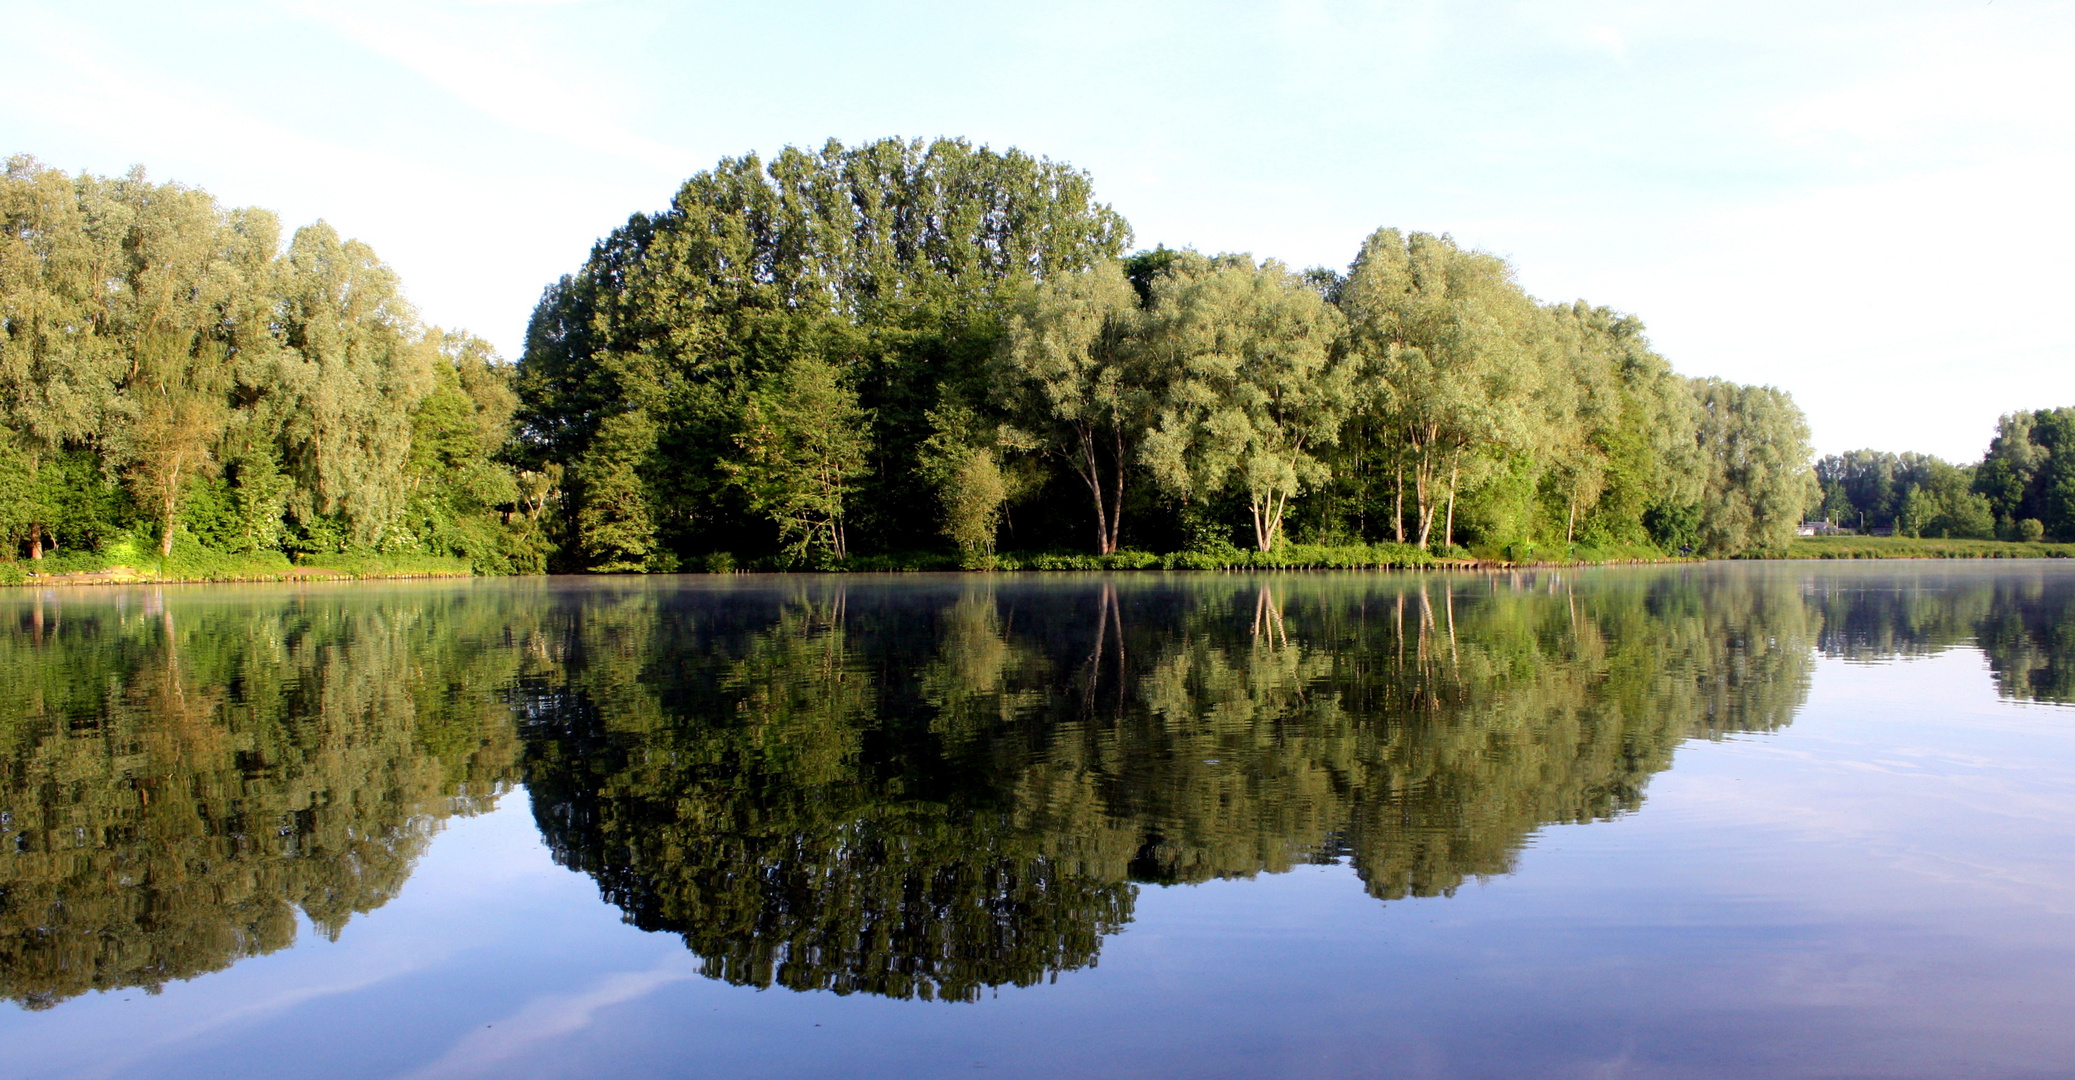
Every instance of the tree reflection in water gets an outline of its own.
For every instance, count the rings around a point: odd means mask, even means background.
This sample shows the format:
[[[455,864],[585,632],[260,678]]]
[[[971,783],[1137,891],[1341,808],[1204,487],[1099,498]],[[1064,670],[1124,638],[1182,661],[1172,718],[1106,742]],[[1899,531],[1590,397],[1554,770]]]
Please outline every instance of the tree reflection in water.
[[[1130,919],[1136,883],[1199,882],[1346,858],[1378,898],[1448,894],[1469,876],[1505,873],[1526,837],[1544,822],[1595,820],[1633,808],[1681,739],[1785,725],[1804,696],[1817,624],[1792,580],[1730,580],[1702,588],[1678,573],[1610,578],[1581,593],[1562,574],[1495,578],[1134,578],[973,586],[954,591],[814,582],[769,598],[765,617],[647,592],[570,613],[558,669],[534,688],[524,711],[525,775],[540,826],[559,862],[590,874],[636,926],[681,934],[712,976],[743,984],[964,1000],[1094,963],[1101,939]]]
[[[266,602],[230,606],[174,591],[124,594],[119,604],[90,595],[12,605],[0,644],[0,879],[0,997],[39,1009],[87,991],[137,986],[151,990],[293,944],[298,912],[334,939],[353,915],[378,907],[396,894],[443,817],[486,810],[513,775],[516,735],[494,691],[514,678],[519,652],[469,632],[499,627],[495,613],[426,597],[402,606],[306,603],[277,592]]]
[[[1376,898],[1447,895],[1468,878],[1505,873],[1534,829],[1629,812],[1683,739],[1776,729],[1794,717],[1818,654],[1866,660],[1979,644],[2004,695],[2055,702],[2075,698],[2075,577],[2037,567],[1978,570],[1708,566],[1571,575],[1163,575],[866,579],[678,579],[337,589],[26,594],[0,604],[0,996],[35,1008],[94,989],[162,986],[291,944],[301,916],[327,935],[395,895],[443,819],[484,810],[520,778],[557,861],[590,876],[633,925],[680,935],[712,976],[740,984],[958,1000],[1095,964],[1103,938],[1130,922],[1138,887],[1280,872],[1302,863],[1346,861]]]

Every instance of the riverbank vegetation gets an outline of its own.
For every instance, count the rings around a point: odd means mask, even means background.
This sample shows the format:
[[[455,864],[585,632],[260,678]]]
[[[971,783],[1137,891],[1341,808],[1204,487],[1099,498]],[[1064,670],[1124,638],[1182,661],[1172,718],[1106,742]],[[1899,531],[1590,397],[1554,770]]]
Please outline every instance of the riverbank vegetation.
[[[1564,557],[1579,544],[1727,554],[1784,547],[1811,491],[1804,420],[1784,393],[1674,375],[1632,318],[1584,303],[1544,305],[1527,296],[1503,261],[1435,235],[1378,230],[1343,271],[1160,247],[1134,251],[1123,218],[1094,199],[1087,175],[1016,152],[894,141],[730,160],[688,181],[667,211],[635,217],[542,298],[518,370],[519,461],[537,473],[564,467],[562,512],[553,520],[558,566],[605,570],[700,567],[713,557],[836,564],[853,553],[956,549],[968,565],[985,565],[996,550],[1270,552],[1293,540],[1328,546],[1386,543],[1501,558]]]
[[[2075,543],[2075,407],[2012,412],[1999,420],[1997,432],[1980,462],[1956,466],[1930,455],[1862,450],[1823,458],[1815,466],[1822,492],[1819,516],[1859,533],[1950,541],[2005,541],[2011,544],[1941,544],[1942,552],[1977,551],[1984,557],[2024,557],[2024,553],[2058,553],[2038,542]],[[1854,551],[1915,550],[1903,544],[1860,544]],[[1833,544],[1805,550],[1843,550]],[[1882,557],[1870,553],[1844,557]]]
[[[36,566],[56,551],[174,576],[197,576],[186,563],[229,565],[334,558],[449,558],[486,572],[544,569],[547,558],[534,526],[546,486],[501,462],[515,403],[508,370],[481,339],[421,324],[395,276],[369,249],[320,222],[298,230],[283,244],[278,220],[265,210],[224,208],[204,192],[143,177],[72,176],[15,157],[0,185],[0,527],[10,553]]]
[[[1975,538],[1922,538],[1899,536],[1877,536],[1836,535],[1796,538],[1785,552],[1785,558],[1794,559],[1966,558],[2075,558],[2075,543],[2005,541]]]
[[[951,141],[882,141],[727,160],[687,181],[666,211],[635,215],[541,297],[517,363],[503,363],[480,338],[423,324],[376,253],[316,222],[283,241],[275,217],[142,176],[71,176],[16,157],[0,190],[0,529],[18,560],[150,544],[162,565],[187,549],[268,562],[372,557],[460,559],[480,572],[1043,564],[1075,552],[1111,562],[1142,550],[1170,565],[1405,565],[1432,558],[1532,561],[1784,550],[1814,488],[1803,416],[1782,391],[1680,377],[1650,348],[1637,319],[1583,302],[1545,305],[1524,293],[1506,262],[1432,234],[1377,230],[1344,269],[1297,269],[1254,256],[1142,247],[1084,174],[1058,162]]]

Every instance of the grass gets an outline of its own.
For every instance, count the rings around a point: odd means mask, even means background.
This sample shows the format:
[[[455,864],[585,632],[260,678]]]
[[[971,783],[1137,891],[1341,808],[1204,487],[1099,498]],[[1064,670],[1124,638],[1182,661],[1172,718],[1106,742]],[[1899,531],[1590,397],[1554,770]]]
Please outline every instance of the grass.
[[[123,536],[94,551],[60,550],[39,561],[0,562],[0,585],[112,582],[224,582],[450,576],[470,576],[471,570],[466,559],[416,555],[349,554],[308,556],[297,562],[278,552],[232,554],[212,550],[192,542],[176,544],[170,556],[161,559],[155,542]]]
[[[1843,536],[1796,538],[1784,557],[1791,559],[1892,559],[2062,558],[2075,557],[2075,544],[1965,539],[1922,539],[1903,537],[1876,537]]]
[[[1266,553],[1234,548],[1163,553],[1127,550],[1104,556],[1081,552],[1014,552],[998,554],[979,566],[962,565],[957,556],[938,553],[855,556],[832,568],[841,572],[900,572],[986,569],[1011,571],[1238,570],[1405,569],[1437,567],[1506,565],[1515,561],[1499,555],[1480,556],[1457,548],[1439,556],[1405,544],[1299,544],[1288,544]],[[1552,562],[1575,565],[1667,560],[1660,550],[1644,546],[1578,547],[1518,553],[1521,562]]]

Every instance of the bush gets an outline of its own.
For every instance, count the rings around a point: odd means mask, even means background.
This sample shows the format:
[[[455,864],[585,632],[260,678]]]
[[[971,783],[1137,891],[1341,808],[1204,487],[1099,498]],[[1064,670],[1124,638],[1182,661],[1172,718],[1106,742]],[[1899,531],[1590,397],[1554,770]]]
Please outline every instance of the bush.
[[[2044,537],[2044,527],[2042,521],[2036,518],[2025,518],[2018,523],[2018,538],[2021,542],[2034,543],[2040,542]]]

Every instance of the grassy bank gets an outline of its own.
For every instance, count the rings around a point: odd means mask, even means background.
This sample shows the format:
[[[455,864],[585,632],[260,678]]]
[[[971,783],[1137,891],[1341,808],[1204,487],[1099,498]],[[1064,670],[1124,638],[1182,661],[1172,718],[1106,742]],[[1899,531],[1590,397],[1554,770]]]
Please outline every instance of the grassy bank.
[[[964,569],[1023,571],[1415,569],[1430,568],[1501,567],[1515,565],[1600,565],[1617,563],[1670,561],[1662,552],[1648,547],[1589,548],[1581,545],[1568,550],[1473,553],[1459,549],[1438,556],[1411,545],[1385,543],[1369,545],[1289,544],[1267,553],[1238,549],[1160,553],[1127,550],[1106,556],[1075,552],[1017,552],[998,554],[979,566],[963,565],[956,556],[936,553],[860,556],[848,559],[832,569],[844,572],[954,571]],[[741,569],[772,570],[780,567],[753,565]],[[724,561],[725,569],[736,568],[732,560]]]
[[[1540,565],[1594,565],[1673,561],[1652,547],[1599,548],[1579,546],[1565,551],[1520,551],[1473,553],[1458,548],[1439,556],[1406,544],[1291,544],[1266,553],[1240,549],[1162,553],[1128,550],[1105,556],[1075,552],[1024,552],[999,554],[980,565],[964,565],[956,555],[936,552],[855,556],[825,570],[850,573],[882,573],[977,570],[1052,571],[1200,570],[1204,571],[1458,569]],[[310,555],[294,561],[276,552],[230,555],[191,544],[176,548],[171,558],[160,560],[155,546],[123,540],[99,552],[58,552],[39,562],[0,562],[0,585],[166,582],[239,582],[412,577],[466,577],[472,572],[466,560],[428,556]],[[685,572],[781,571],[798,568],[760,560],[741,565],[722,554],[681,567]]]
[[[421,555],[379,555],[369,554],[313,555],[294,561],[278,552],[227,554],[191,544],[177,546],[170,557],[160,558],[156,546],[125,539],[93,552],[62,550],[39,561],[0,562],[0,585],[42,585],[159,582],[250,582],[409,577],[467,577],[471,572],[467,560]]]
[[[1961,539],[1940,540],[1899,537],[1840,536],[1799,538],[1793,541],[1785,557],[1792,559],[1903,559],[2060,558],[2075,557],[2075,544]]]

